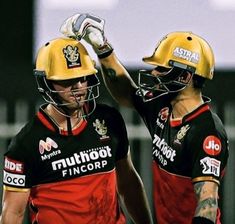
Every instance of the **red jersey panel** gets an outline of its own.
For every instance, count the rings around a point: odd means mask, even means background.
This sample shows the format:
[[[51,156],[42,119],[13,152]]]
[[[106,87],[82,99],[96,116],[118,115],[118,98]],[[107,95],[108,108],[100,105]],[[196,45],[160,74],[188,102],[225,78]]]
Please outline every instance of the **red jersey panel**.
[[[194,193],[191,179],[187,177],[175,175],[168,172],[162,169],[153,161],[153,171],[154,193],[154,197],[155,211],[158,223],[163,224],[168,224],[172,223],[177,224],[182,224],[191,223],[190,220],[192,220],[193,215],[196,208],[196,199]],[[180,195],[180,198],[187,198],[184,203],[175,195]],[[177,221],[175,220],[177,216]],[[173,213],[170,211],[174,211]],[[161,182],[161,184],[158,183]]]
[[[57,183],[45,184],[33,187],[31,190],[30,205],[32,223],[37,222],[35,223],[52,224],[51,220],[57,224],[73,224],[77,223],[82,224],[102,224],[106,223],[113,224],[125,224],[125,218],[123,214],[120,210],[117,202],[116,185],[116,179],[115,170],[102,174],[97,174],[80,178],[76,178],[71,180],[63,181]]]

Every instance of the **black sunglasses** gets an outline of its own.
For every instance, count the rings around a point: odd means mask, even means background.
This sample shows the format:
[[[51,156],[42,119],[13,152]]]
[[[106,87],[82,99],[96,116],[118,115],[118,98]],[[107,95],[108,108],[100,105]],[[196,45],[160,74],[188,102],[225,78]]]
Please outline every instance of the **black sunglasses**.
[[[72,86],[79,82],[82,83],[86,82],[87,81],[88,81],[87,77],[85,76],[77,78],[74,79],[62,80],[53,80],[52,83],[59,85],[63,87],[67,87]]]

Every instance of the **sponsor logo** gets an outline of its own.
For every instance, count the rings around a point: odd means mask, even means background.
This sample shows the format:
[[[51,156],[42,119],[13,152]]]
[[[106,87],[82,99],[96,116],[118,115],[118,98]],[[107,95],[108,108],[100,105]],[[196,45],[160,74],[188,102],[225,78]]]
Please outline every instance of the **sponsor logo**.
[[[58,148],[58,147],[57,143],[53,140],[51,138],[47,137],[46,140],[47,141],[41,140],[39,142],[39,150],[40,154],[44,154],[45,150],[46,151],[50,152],[52,148]]]
[[[159,119],[158,117],[156,121],[157,126],[161,128],[162,130],[164,127],[164,123],[162,123]]]
[[[68,69],[73,68],[80,67],[81,65],[80,55],[78,51],[78,47],[74,47],[70,45],[67,45],[69,46],[65,46],[67,47],[63,49],[63,51],[66,61]]]
[[[3,183],[16,186],[25,186],[25,175],[14,174],[4,171],[3,172]]]
[[[61,150],[57,150],[52,152],[51,153],[42,155],[41,157],[42,161],[51,159],[53,157],[57,155],[61,154]]]
[[[158,135],[154,134],[153,147],[153,156],[157,158],[158,158],[159,162],[164,166],[166,166],[168,162],[168,161],[173,162],[176,155],[176,151],[169,146],[166,142],[165,139],[161,139]]]
[[[158,115],[162,121],[166,121],[169,115],[169,108],[167,107],[165,107],[161,109]]]
[[[156,121],[157,126],[161,128],[162,130],[164,127],[164,123],[166,122],[169,115],[169,108],[167,107],[163,108],[162,108],[158,114],[158,117]]]
[[[180,47],[176,47],[173,52],[173,55],[176,57],[181,58],[188,61],[192,62],[196,64],[198,64],[199,60],[199,53],[190,51],[186,49]]]
[[[61,170],[62,172],[62,176],[64,177],[68,175],[70,176],[77,175],[91,171],[104,168],[108,163],[107,159],[112,157],[111,148],[108,146],[103,146],[105,147],[101,147],[84,151],[82,151],[78,153],[74,153],[73,156],[58,160],[52,162],[52,168],[54,171]]]
[[[203,166],[203,170],[202,173],[205,174],[211,174],[216,176],[219,177],[220,173],[220,166],[221,162],[213,158],[207,157],[204,158],[200,160],[200,164]]]
[[[23,163],[15,160],[13,160],[7,157],[5,157],[4,164],[4,166],[5,170],[15,173],[23,173]]]
[[[49,136],[48,138],[47,136],[46,141],[42,140],[39,141],[39,151],[41,155],[41,159],[44,161],[45,160],[51,159],[53,157],[59,154],[61,154],[61,151],[60,150],[56,150],[55,152],[55,150],[51,152],[49,151],[53,150],[51,149],[56,149],[58,148],[58,144],[52,139]],[[47,154],[44,154],[45,152],[49,152],[51,153]]]
[[[105,122],[103,119],[102,122],[98,119],[96,119],[94,123],[93,121],[93,127],[95,127],[95,131],[101,136],[100,139],[102,140],[107,139],[111,138],[105,134],[107,134],[107,127],[105,126]]]
[[[206,153],[212,156],[218,155],[221,151],[221,143],[220,139],[215,136],[211,135],[212,136],[207,136],[204,141],[203,144],[203,148]]]

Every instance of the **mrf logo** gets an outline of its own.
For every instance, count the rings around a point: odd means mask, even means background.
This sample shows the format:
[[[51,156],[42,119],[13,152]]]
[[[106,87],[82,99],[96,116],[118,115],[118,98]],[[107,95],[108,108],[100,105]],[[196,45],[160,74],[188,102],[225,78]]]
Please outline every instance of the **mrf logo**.
[[[221,143],[220,139],[215,136],[211,135],[211,136],[206,137],[203,143],[203,148],[205,152],[209,155],[214,156],[218,155],[221,151]]]
[[[5,157],[4,165],[4,169],[13,173],[23,173],[23,163],[19,162],[20,161],[13,160],[7,157]]]
[[[48,138],[47,136],[46,141],[42,140],[39,141],[39,150],[40,154],[44,154],[45,151],[49,152],[50,150],[51,152],[52,148],[56,148],[54,149],[58,148],[58,144],[53,140],[49,137]]]

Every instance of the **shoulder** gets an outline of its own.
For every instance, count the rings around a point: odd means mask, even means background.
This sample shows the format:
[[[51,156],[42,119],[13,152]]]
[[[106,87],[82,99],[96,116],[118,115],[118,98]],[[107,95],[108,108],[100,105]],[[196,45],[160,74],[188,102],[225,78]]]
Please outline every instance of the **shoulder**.
[[[32,130],[33,132],[36,126],[37,128],[38,124],[37,125],[38,121],[38,120],[36,116],[35,116],[25,124],[20,130],[17,134],[16,137],[20,138],[24,138],[25,136],[32,135]]]
[[[18,132],[11,140],[10,144],[8,148],[12,150],[15,150],[16,148],[20,148],[23,146],[21,145],[26,145],[30,144],[30,140],[33,139],[34,135],[34,130],[36,125],[34,124],[38,121],[37,120],[35,116],[34,118],[27,122]]]
[[[121,115],[117,108],[114,107],[106,104],[99,104],[101,103],[97,104],[96,113],[105,115],[106,116],[111,116],[115,114],[117,115]]]
[[[226,132],[223,124],[221,120],[218,115],[211,110],[208,110],[200,116],[198,121],[197,124],[199,126],[200,126],[205,129],[204,130],[209,132],[213,132],[226,136]]]
[[[123,117],[122,115],[118,110],[118,109],[112,106],[106,105],[108,104],[97,104],[96,112],[92,115],[92,119],[98,119],[105,120],[105,122],[109,125],[114,127],[118,127],[125,126],[125,122]]]
[[[227,151],[228,145],[228,138],[223,124],[221,120],[216,113],[215,113],[210,109],[205,111],[198,116],[190,123],[189,122],[190,128],[190,129],[188,137],[188,141],[190,141],[192,146],[192,148],[198,148],[202,147],[205,151],[209,151],[210,147],[216,147],[221,149],[225,152]],[[210,150],[214,153],[213,149]]]

